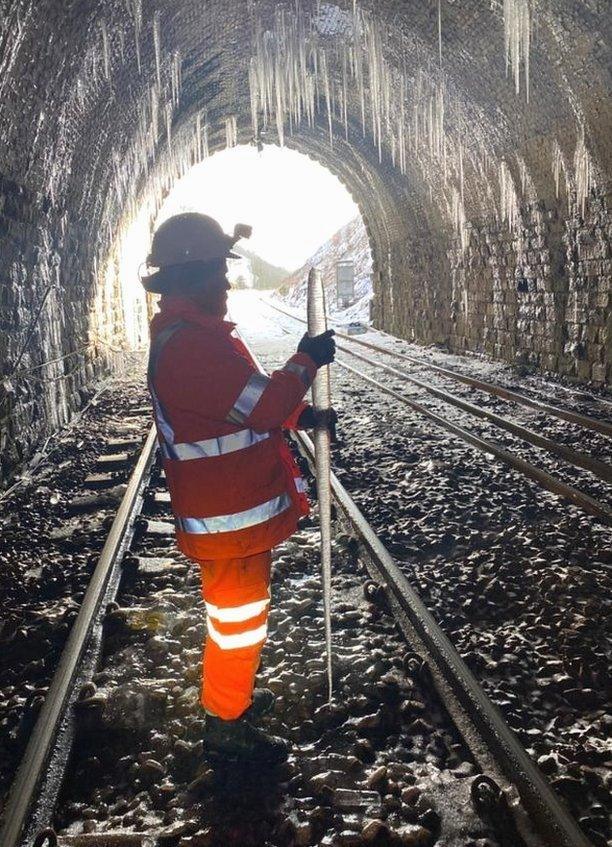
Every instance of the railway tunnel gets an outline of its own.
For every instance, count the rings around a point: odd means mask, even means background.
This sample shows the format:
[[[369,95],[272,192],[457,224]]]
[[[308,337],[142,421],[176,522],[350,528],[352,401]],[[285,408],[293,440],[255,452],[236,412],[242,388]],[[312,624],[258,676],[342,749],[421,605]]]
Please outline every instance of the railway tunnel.
[[[174,180],[205,153],[250,140],[282,141],[314,157],[342,179],[363,212],[374,259],[373,324],[398,336],[428,344],[442,341],[453,350],[481,351],[507,361],[523,360],[541,369],[604,385],[610,378],[609,308],[610,26],[608,3],[511,4],[443,3],[364,5],[356,38],[352,4],[301,4],[294,8],[273,3],[154,6],[135,0],[134,4],[3,4],[2,159],[3,349],[2,475],[6,478],[49,432],[78,408],[92,381],[108,370],[126,340],[125,313],[119,295],[114,264],[121,235],[143,206],[150,219]],[[28,367],[59,359],[43,384],[28,382]]]
[[[0,619],[1,837],[12,845],[352,845],[604,845],[609,837],[608,682],[605,607],[610,594],[610,421],[611,333],[612,11],[609,0],[428,0],[421,2],[218,0],[91,2],[0,0],[0,245],[2,381],[0,385],[0,585],[5,611]],[[173,546],[172,512],[152,431],[141,355],[156,300],[145,295],[125,251],[136,233],[147,241],[173,186],[202,160],[241,145],[282,145],[305,154],[339,178],[359,208],[373,262],[368,334],[354,337],[337,324],[338,357],[332,371],[340,439],[333,447],[332,634],[335,692],[327,703],[314,453],[307,437],[291,444],[314,503],[313,514],[275,551],[270,630],[261,677],[277,700],[263,724],[294,746],[280,774],[207,760],[197,690],[205,614],[194,570]],[[232,292],[229,314],[268,373],[290,360],[304,331],[304,311],[280,298]]]

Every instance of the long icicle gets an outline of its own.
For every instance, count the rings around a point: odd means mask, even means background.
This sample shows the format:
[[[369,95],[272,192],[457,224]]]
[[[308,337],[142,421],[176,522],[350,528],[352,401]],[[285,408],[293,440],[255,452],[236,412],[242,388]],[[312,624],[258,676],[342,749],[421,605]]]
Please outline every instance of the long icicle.
[[[328,685],[330,702],[332,697],[333,684],[332,667],[331,612],[331,517],[330,460],[330,435],[327,426],[316,426],[314,433],[316,472],[321,538],[321,555]],[[309,271],[307,312],[309,336],[319,335],[327,330],[327,323],[322,275],[320,269],[313,268]],[[331,395],[329,365],[319,369],[312,385],[313,402],[315,410],[327,409],[331,408]]]

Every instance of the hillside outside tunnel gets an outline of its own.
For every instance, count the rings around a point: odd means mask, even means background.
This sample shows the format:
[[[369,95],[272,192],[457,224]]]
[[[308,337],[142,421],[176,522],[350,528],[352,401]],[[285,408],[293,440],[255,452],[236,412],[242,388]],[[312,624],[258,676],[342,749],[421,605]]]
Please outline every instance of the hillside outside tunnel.
[[[148,227],[175,180],[204,156],[239,143],[283,143],[320,161],[343,181],[362,210],[374,260],[373,324],[403,338],[477,352],[600,385],[610,382],[611,340],[612,220],[610,216],[612,21],[608,0],[543,0],[388,2],[222,2],[72,2],[5,0],[0,5],[0,235],[2,302],[0,428],[3,480],[9,479],[45,438],[83,405],[99,377],[120,365],[129,336],[117,268],[123,239],[137,216]]]

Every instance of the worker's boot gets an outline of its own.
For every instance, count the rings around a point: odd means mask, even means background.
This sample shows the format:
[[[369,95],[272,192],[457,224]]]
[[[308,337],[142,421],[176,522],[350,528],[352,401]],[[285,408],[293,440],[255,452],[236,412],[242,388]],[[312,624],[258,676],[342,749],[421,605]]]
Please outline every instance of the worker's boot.
[[[228,757],[254,761],[279,762],[286,760],[290,748],[283,739],[273,736],[254,726],[244,716],[234,720],[224,720],[215,716],[207,715],[204,741],[207,752],[218,754]]]
[[[267,688],[255,688],[253,692],[252,703],[242,716],[246,718],[251,719],[266,714],[272,710],[276,699],[272,690]]]

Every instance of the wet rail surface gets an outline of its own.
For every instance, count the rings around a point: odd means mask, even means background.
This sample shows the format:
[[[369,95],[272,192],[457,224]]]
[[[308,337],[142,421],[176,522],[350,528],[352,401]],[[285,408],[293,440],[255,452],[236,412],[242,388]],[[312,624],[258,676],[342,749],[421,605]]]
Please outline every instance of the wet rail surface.
[[[187,796],[182,796],[179,802],[173,802],[181,792],[173,782],[177,781],[173,774],[169,778],[166,757],[169,756],[175,761],[174,748],[181,738],[188,745],[193,745],[191,763],[198,762],[201,726],[192,723],[191,736],[185,738],[183,724],[189,723],[188,717],[183,720],[181,709],[193,716],[194,696],[197,697],[197,676],[199,675],[200,640],[202,636],[202,612],[193,596],[197,593],[197,581],[192,571],[185,570],[185,562],[172,563],[171,547],[171,530],[166,520],[169,518],[166,499],[160,490],[146,502],[151,523],[143,524],[139,544],[147,542],[141,550],[137,546],[134,556],[138,559],[136,563],[131,558],[132,584],[128,583],[125,597],[120,597],[121,608],[111,610],[108,627],[117,626],[114,643],[112,634],[109,636],[111,646],[96,681],[98,688],[94,691],[85,692],[85,703],[77,711],[83,711],[79,719],[85,739],[111,740],[111,752],[134,740],[134,752],[125,754],[128,760],[122,764],[129,771],[121,777],[131,786],[132,779],[139,779],[139,769],[144,769],[144,778],[133,786],[135,792],[129,802],[132,807],[127,809],[120,804],[115,810],[110,793],[114,787],[109,784],[114,779],[117,756],[106,759],[90,751],[81,763],[82,769],[70,773],[78,774],[74,787],[85,790],[86,797],[65,798],[55,823],[64,827],[60,834],[65,843],[94,843],[96,829],[102,828],[111,834],[113,826],[133,831],[135,827],[160,832],[160,826],[166,830],[163,837],[176,842],[195,843],[189,833],[193,832],[194,821],[182,813],[168,811],[174,809],[194,810],[194,789],[204,795],[195,803],[195,812],[212,813],[211,831],[201,836],[216,844],[217,836],[227,839],[218,843],[232,843],[230,839],[244,840],[254,819],[245,819],[244,826],[237,815],[237,831],[216,832],[214,807],[217,788],[224,803],[238,802],[232,784],[235,774],[232,774],[228,784],[227,773],[219,783],[214,767],[205,769],[187,784]],[[323,840],[320,843],[362,843],[358,824],[362,826],[366,811],[373,822],[368,835],[375,835],[374,827],[382,826],[381,833],[387,829],[405,840],[390,843],[428,843],[436,834],[436,828],[453,818],[450,812],[437,822],[435,818],[439,795],[453,794],[443,780],[449,777],[453,790],[466,779],[461,778],[473,772],[474,763],[456,735],[443,721],[437,725],[432,716],[443,711],[416,674],[412,660],[401,661],[403,648],[400,641],[392,643],[392,653],[383,655],[389,661],[383,671],[379,662],[376,671],[371,673],[370,680],[374,689],[379,674],[390,674],[390,679],[383,680],[383,691],[377,701],[370,688],[355,695],[357,701],[350,708],[353,712],[347,716],[342,710],[335,717],[326,716],[326,709],[314,720],[317,704],[316,698],[312,701],[312,719],[315,726],[314,735],[331,733],[341,747],[330,752],[315,748],[310,754],[314,762],[310,767],[327,766],[331,773],[342,763],[336,758],[329,758],[333,753],[352,762],[352,756],[362,763],[361,779],[357,781],[354,774],[349,781],[333,784],[339,779],[337,773],[327,777],[324,769],[315,773],[305,768],[312,778],[305,782],[302,774],[302,760],[297,772],[288,773],[276,784],[280,785],[280,792],[274,795],[280,804],[271,809],[268,804],[265,816],[257,815],[259,838],[265,833],[277,840],[270,843],[319,843],[319,842],[298,839],[328,838],[328,841]],[[301,747],[304,740],[300,734],[306,721],[303,712],[292,713],[292,700],[304,698],[304,663],[319,661],[321,665],[321,622],[317,620],[316,596],[318,581],[316,574],[315,539],[311,529],[303,528],[307,536],[295,538],[295,545],[280,554],[290,580],[293,578],[297,582],[292,587],[294,594],[282,594],[280,613],[283,612],[283,599],[290,603],[299,588],[303,570],[310,580],[310,595],[298,600],[309,600],[295,613],[281,617],[280,624],[289,632],[289,652],[287,651],[286,638],[272,640],[268,649],[274,648],[279,662],[295,660],[291,669],[281,664],[279,674],[273,660],[267,676],[279,687],[280,696],[289,701],[288,717],[284,720],[284,710],[288,704],[282,700],[278,711],[282,712],[271,719],[281,723],[273,724],[276,727],[285,725],[290,731],[292,720],[294,736]],[[355,583],[355,566],[350,540],[343,538],[340,543],[340,558],[347,556],[341,570],[346,567],[350,584],[346,588],[351,599],[341,599],[349,607],[334,612],[340,612],[341,621],[338,624],[341,635],[351,637],[363,632],[369,614],[378,621],[386,617],[384,610],[361,599],[360,587],[364,577],[360,577]],[[192,651],[192,660],[188,663],[191,676],[191,704],[179,706],[178,716],[174,718],[176,736],[166,733],[165,739],[157,736],[164,734],[168,707],[172,711],[186,691],[182,674],[187,674],[186,663],[181,659],[183,648]],[[185,609],[191,611],[190,626],[185,626],[185,620],[177,624],[177,615],[180,616],[180,602],[178,609],[171,609],[168,617],[162,605],[178,590],[174,581],[178,578],[178,585],[189,583],[189,599],[184,598]],[[312,641],[313,653],[307,655],[290,630],[300,627],[309,602],[312,614],[312,632],[308,642]],[[349,794],[355,789],[345,787],[346,784],[362,783],[358,790],[368,791],[372,788],[381,798],[380,824],[372,816],[377,807],[369,810],[364,803],[373,797],[358,797]],[[393,742],[407,734],[410,751],[403,753],[407,767],[400,779],[401,771],[394,767],[399,753],[390,751],[382,740],[390,738]],[[381,649],[395,631],[395,624],[390,616],[381,630],[367,631],[368,643],[378,643]],[[354,731],[353,719],[364,718],[356,737],[351,736],[352,752],[348,755],[338,731],[348,721]],[[387,716],[389,707],[397,697],[386,686],[396,689],[399,685],[400,697],[398,707],[400,716],[405,712],[412,715],[412,720],[405,722],[403,716],[399,725]],[[131,642],[121,647],[121,633],[131,638],[135,635],[142,649],[142,665],[130,658],[135,653]],[[435,761],[438,771],[441,764],[450,762],[449,772],[438,781],[438,788],[444,784],[444,792],[435,788],[437,776],[432,780],[430,772]],[[478,843],[478,838],[495,837],[477,819],[472,819],[474,843]],[[153,583],[162,591],[161,611],[147,603]],[[118,686],[113,685],[112,679],[120,679],[122,671],[127,674],[122,678],[127,684],[126,694],[127,707],[123,709],[121,692],[112,693]],[[148,717],[158,709],[164,718],[158,724],[159,732],[147,726]],[[415,755],[414,747],[425,750],[422,763],[428,766],[421,775],[415,774],[421,763],[420,755]],[[434,735],[425,735],[420,739],[423,723],[433,725]],[[348,675],[343,688],[349,700],[353,699],[350,692],[351,677]],[[299,775],[303,788],[294,797],[291,793],[290,784],[297,786]],[[590,826],[598,824],[598,809],[591,809]],[[466,785],[463,783],[461,796],[455,798],[459,805],[466,802]],[[355,662],[355,654],[348,653],[344,658],[346,665]],[[144,749],[140,729],[151,743],[150,748]],[[368,762],[371,753],[362,741],[369,742],[374,752],[374,760]],[[354,754],[362,745],[367,752],[365,758]],[[130,719],[142,722],[139,730],[129,724]],[[380,767],[387,769],[379,788],[376,784],[382,773]],[[585,802],[574,802],[574,811],[579,812]],[[150,684],[138,688],[144,674],[145,679],[150,678]],[[168,620],[176,626],[176,632],[168,633]],[[314,664],[309,667],[308,677],[317,675]],[[248,803],[239,807],[242,815],[247,815]],[[321,782],[325,784],[320,794],[313,787]],[[143,644],[149,644],[152,656],[146,655]],[[128,723],[127,729],[117,717],[122,714]],[[284,804],[293,797],[295,804],[291,809]],[[183,638],[183,633],[191,629],[191,640]],[[494,678],[490,687],[492,697],[496,692]],[[91,782],[92,774],[97,774],[98,786]],[[338,584],[333,587],[342,594],[344,588]],[[159,663],[161,676],[153,676]],[[146,559],[165,559],[165,564]],[[77,832],[83,820],[90,821]],[[418,705],[409,707],[404,704],[412,701]],[[118,730],[117,738],[113,738],[113,728]],[[312,779],[321,775],[322,779],[312,783]],[[602,794],[599,783],[593,787]],[[297,678],[282,677],[284,672]],[[591,836],[597,844],[597,832]],[[422,802],[408,802],[424,797]],[[298,813],[304,805],[304,816]],[[130,661],[122,662],[121,654]],[[113,656],[120,659],[113,665]],[[297,560],[297,570],[293,566],[294,559]],[[198,790],[199,775],[203,777]],[[293,683],[293,689],[283,687]],[[147,712],[148,701],[153,704]],[[384,728],[380,734],[373,730]],[[145,761],[141,755],[150,754]],[[322,692],[320,706],[324,706]],[[569,780],[580,781],[570,775]],[[185,781],[178,787],[185,789]],[[561,763],[561,776],[563,777],[563,763]],[[310,558],[310,571],[306,567]],[[347,824],[345,832],[340,827]],[[376,456],[369,456],[375,463]],[[184,750],[183,745],[178,745],[178,749]],[[133,839],[140,838],[133,832]],[[168,639],[169,646],[162,643]],[[161,518],[160,523],[152,518]],[[363,651],[363,644],[357,645]],[[404,674],[408,666],[409,674]],[[418,832],[419,827],[426,832]]]
[[[401,367],[401,360],[419,361],[424,368],[432,367],[445,377],[465,379],[461,373],[434,365],[373,342],[338,333],[341,340],[337,347],[358,361],[350,363],[338,357],[337,363],[340,367],[356,374],[378,390],[392,395],[456,437],[461,438],[476,449],[494,456],[543,486],[610,524],[612,520],[609,484],[612,480],[612,444],[608,436],[612,435],[612,426],[607,419],[580,415],[570,409],[540,404],[540,421],[532,419],[525,425],[524,408],[510,413],[508,400],[534,402],[520,394],[485,381],[464,376],[473,391],[450,390],[434,376],[418,378]],[[266,300],[265,305],[301,323],[303,319]],[[559,415],[572,417],[572,424],[563,423],[564,435],[558,438]],[[359,346],[376,350],[379,356],[376,360],[359,350]],[[481,390],[482,385],[488,391],[500,392],[503,398],[483,396]],[[394,382],[380,382],[387,373],[394,378]],[[571,445],[566,443],[568,429],[573,430]],[[555,461],[550,455],[561,459],[561,463]],[[577,467],[588,473],[576,472]],[[499,441],[500,433],[506,440]]]
[[[495,383],[480,374],[466,372],[479,364],[474,358],[453,356],[454,360],[461,358],[462,369],[438,363],[429,350],[421,347],[418,356],[407,354],[405,345],[410,344],[379,330],[372,330],[373,338],[364,339],[338,330],[337,335],[344,340],[380,353],[393,356],[425,371],[429,370],[474,389],[530,408],[534,410],[578,425],[612,438],[612,424],[610,417],[612,401],[604,397],[569,388],[558,383],[547,383],[547,389],[563,393],[565,401],[552,403],[550,396],[544,394],[544,387],[536,388],[526,382],[518,386],[501,381]],[[260,302],[296,321],[304,323],[304,318],[275,302],[259,298]],[[388,343],[384,347],[381,342],[386,339]]]

